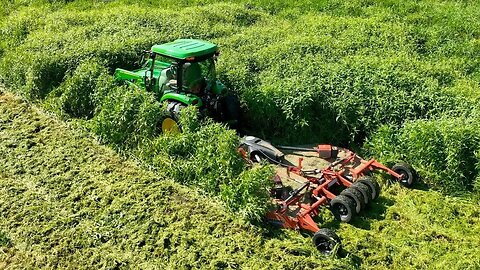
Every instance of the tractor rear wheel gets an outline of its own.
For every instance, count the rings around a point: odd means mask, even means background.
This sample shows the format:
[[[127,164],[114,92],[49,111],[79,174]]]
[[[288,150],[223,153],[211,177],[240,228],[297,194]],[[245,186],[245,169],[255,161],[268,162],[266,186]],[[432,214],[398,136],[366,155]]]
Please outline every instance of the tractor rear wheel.
[[[355,207],[353,199],[350,198],[344,195],[337,195],[330,203],[332,213],[336,219],[341,221],[344,222],[350,222],[355,212]]]
[[[371,177],[367,176],[362,176],[364,177],[360,177],[356,182],[362,183],[368,186],[368,187],[370,191],[372,201],[373,200],[377,198],[379,198],[378,197],[380,193],[380,187],[378,183]]]
[[[413,169],[410,165],[406,163],[401,162],[396,164],[392,167],[392,170],[398,174],[402,175],[401,179],[397,179],[400,183],[402,185],[406,187],[410,187],[413,183],[415,179],[415,173]]]
[[[314,245],[320,253],[321,253],[328,256],[336,253],[340,251],[341,249],[341,241],[337,234],[333,231],[329,229],[325,228],[321,228],[320,230],[315,233],[312,239]]]
[[[347,188],[341,192],[340,195],[343,195],[348,197],[354,200],[355,204],[355,210],[357,214],[362,210],[365,206],[363,195],[360,191],[354,188]]]
[[[229,126],[231,128],[235,129],[239,127],[240,121],[241,112],[240,109],[240,102],[237,96],[232,94],[229,94],[222,98],[222,105],[223,111],[222,113],[223,117],[222,121],[226,122]]]
[[[175,134],[181,133],[180,116],[180,111],[187,106],[179,102],[173,101],[167,101],[167,107],[158,123],[158,128],[160,129],[162,133],[166,133]]]

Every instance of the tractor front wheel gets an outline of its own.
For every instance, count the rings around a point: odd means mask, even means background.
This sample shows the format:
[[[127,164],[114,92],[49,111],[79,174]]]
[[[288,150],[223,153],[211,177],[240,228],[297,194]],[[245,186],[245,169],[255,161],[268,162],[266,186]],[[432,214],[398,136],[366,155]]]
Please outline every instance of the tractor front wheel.
[[[180,117],[180,112],[184,107],[185,109],[185,105],[181,103],[173,101],[167,101],[167,107],[162,117],[158,123],[158,127],[161,131],[163,133],[177,134],[181,132]]]
[[[314,245],[317,249],[318,251],[324,255],[331,255],[337,253],[341,248],[341,241],[337,234],[331,230],[326,228],[321,228],[320,230],[315,233],[312,240]]]

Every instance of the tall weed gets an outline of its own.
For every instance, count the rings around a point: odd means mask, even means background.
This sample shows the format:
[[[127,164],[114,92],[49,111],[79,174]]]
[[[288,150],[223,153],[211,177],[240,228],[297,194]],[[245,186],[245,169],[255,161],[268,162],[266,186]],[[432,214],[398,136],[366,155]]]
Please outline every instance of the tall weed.
[[[444,118],[435,120],[420,120],[407,122],[401,129],[390,126],[382,126],[367,144],[370,153],[384,161],[393,161],[401,159],[406,161],[413,165],[420,174],[425,182],[436,188],[452,194],[457,194],[466,191],[478,190],[480,171],[478,165],[480,160],[478,154],[480,150],[480,137],[478,120],[461,118]]]

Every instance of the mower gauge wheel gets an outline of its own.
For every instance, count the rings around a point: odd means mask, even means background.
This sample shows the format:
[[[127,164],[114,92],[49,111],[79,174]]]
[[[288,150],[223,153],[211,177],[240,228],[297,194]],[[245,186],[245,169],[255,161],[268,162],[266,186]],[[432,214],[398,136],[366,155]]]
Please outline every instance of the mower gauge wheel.
[[[371,195],[371,199],[373,200],[379,197],[380,191],[380,187],[378,183],[370,177],[368,176],[365,176],[361,177],[355,182],[362,183],[368,186]]]
[[[315,233],[312,240],[314,245],[320,253],[321,253],[328,256],[336,253],[340,251],[341,249],[341,241],[337,234],[331,230],[326,228],[321,228],[320,230]]]
[[[392,171],[403,176],[399,179],[397,179],[400,183],[402,185],[406,187],[410,187],[413,183],[415,179],[415,175],[414,171],[412,167],[406,163],[401,162],[396,164],[392,167]]]
[[[355,212],[358,214],[365,206],[363,194],[358,190],[354,188],[347,188],[341,192],[340,195],[343,195],[350,198],[354,200],[355,204]]]
[[[330,203],[332,213],[336,219],[341,221],[344,222],[350,222],[355,212],[355,204],[354,200],[344,195],[337,195]]]
[[[359,190],[359,191],[363,194],[365,206],[366,205],[370,203],[372,197],[370,189],[366,184],[359,182],[354,182],[350,187],[350,188]]]

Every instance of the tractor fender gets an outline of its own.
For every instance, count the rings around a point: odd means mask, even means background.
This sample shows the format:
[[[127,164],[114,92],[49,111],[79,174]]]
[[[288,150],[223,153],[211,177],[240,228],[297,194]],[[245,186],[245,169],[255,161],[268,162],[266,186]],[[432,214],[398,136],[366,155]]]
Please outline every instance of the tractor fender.
[[[162,102],[168,100],[174,100],[186,105],[195,105],[199,107],[203,107],[203,103],[202,101],[198,96],[191,94],[184,94],[180,93],[170,92],[171,93],[166,93],[161,97],[160,102]]]

